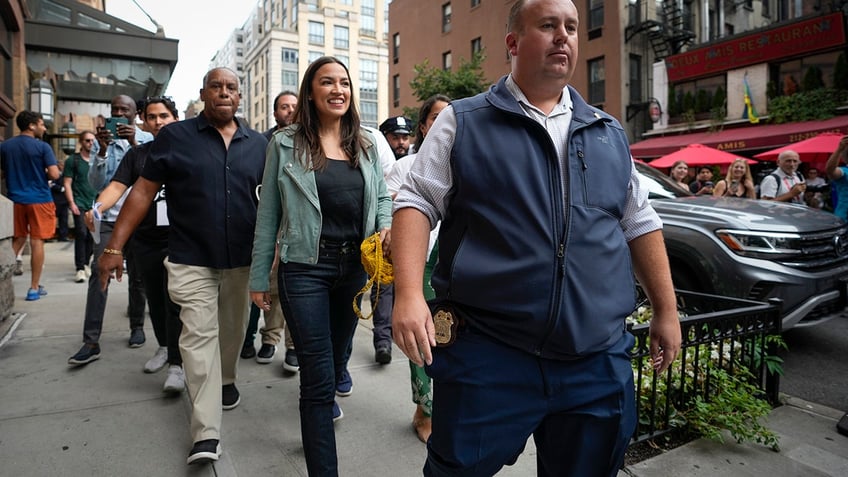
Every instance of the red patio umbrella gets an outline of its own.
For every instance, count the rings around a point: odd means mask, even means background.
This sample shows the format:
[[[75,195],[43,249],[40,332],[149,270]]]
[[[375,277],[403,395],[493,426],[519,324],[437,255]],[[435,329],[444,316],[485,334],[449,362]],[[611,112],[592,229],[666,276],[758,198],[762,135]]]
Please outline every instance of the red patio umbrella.
[[[676,162],[680,160],[684,161],[689,167],[704,165],[728,165],[737,159],[745,159],[745,158],[731,153],[700,144],[691,144],[679,150],[650,162],[648,164],[656,168],[669,168]],[[748,163],[752,164],[757,162],[748,159]]]
[[[813,137],[778,148],[755,155],[754,157],[761,160],[765,160],[776,161],[779,154],[786,150],[792,150],[798,153],[802,162],[815,163],[825,163],[830,156],[836,149],[843,135],[839,133],[825,132]]]

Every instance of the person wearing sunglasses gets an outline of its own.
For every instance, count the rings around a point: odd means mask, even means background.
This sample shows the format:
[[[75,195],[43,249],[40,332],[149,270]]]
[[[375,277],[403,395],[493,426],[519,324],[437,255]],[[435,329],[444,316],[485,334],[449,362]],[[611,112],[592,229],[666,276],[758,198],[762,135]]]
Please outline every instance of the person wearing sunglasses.
[[[91,186],[87,178],[91,162],[93,147],[96,140],[95,133],[89,130],[85,130],[79,134],[79,140],[80,148],[79,152],[72,155],[66,160],[63,175],[65,194],[68,200],[74,221],[74,260],[76,272],[75,282],[83,284],[91,273],[86,271],[86,266],[90,262],[93,252],[93,243],[92,236],[85,223],[85,214],[91,209],[98,192]]]

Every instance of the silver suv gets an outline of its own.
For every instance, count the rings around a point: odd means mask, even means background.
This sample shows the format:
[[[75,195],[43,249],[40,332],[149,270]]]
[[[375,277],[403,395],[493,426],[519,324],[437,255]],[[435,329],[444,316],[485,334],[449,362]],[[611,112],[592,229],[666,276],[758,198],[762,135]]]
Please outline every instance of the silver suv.
[[[775,297],[783,300],[783,329],[818,324],[841,314],[846,308],[846,284],[848,280],[848,225],[832,214],[801,206],[771,201],[695,196],[676,187],[668,177],[647,165],[636,163],[643,185],[648,188],[652,205],[663,221],[665,239],[675,287],[680,289],[762,301]]]

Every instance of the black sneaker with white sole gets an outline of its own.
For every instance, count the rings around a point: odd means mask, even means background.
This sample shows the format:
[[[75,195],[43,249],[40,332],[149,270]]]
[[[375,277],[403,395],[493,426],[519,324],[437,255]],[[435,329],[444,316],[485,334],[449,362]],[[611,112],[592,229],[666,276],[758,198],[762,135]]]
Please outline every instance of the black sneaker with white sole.
[[[223,385],[222,388],[222,410],[229,410],[233,409],[239,405],[240,401],[240,394],[234,383],[233,384]]]
[[[284,370],[290,373],[297,373],[299,370],[299,363],[297,354],[294,349],[286,349],[283,365]]]
[[[276,346],[271,344],[263,343],[261,347],[256,356],[256,362],[262,364],[268,364],[272,362],[276,351]]]
[[[218,439],[209,439],[195,442],[187,459],[187,464],[207,464],[218,460],[222,452],[220,444]]]
[[[72,365],[85,365],[100,358],[100,350],[99,345],[91,346],[87,344],[84,344],[77,353],[68,359],[68,363]]]

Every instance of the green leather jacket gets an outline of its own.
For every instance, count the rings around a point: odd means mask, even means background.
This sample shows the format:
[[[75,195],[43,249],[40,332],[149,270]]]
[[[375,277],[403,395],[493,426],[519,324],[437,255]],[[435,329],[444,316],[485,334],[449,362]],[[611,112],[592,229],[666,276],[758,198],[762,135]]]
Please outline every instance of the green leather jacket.
[[[294,132],[298,126],[294,125],[274,135],[266,148],[266,162],[257,215],[249,285],[250,291],[269,291],[269,275],[272,266],[278,235],[280,261],[313,264],[317,262],[322,222],[322,218],[314,172],[303,167],[301,161],[294,156]],[[366,137],[367,148],[360,152],[359,162],[364,181],[363,239],[382,229],[391,227],[391,217],[392,201],[385,184],[374,138],[368,130],[362,129],[361,133]]]

